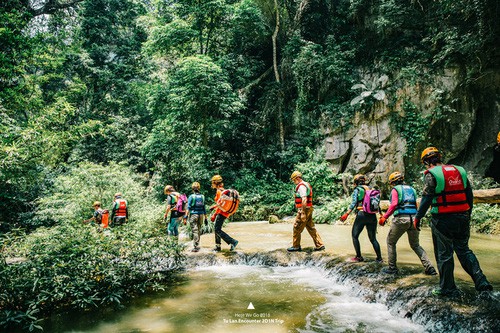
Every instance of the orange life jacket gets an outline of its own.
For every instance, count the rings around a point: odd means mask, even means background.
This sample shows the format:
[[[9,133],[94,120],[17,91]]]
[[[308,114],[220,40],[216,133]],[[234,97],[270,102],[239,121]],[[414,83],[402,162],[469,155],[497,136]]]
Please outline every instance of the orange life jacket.
[[[298,190],[300,186],[305,186],[307,190],[307,197],[306,206],[308,207],[312,207],[312,201],[313,193],[312,188],[310,184],[304,181],[302,181],[296,186],[295,191],[295,204],[296,208],[302,208],[302,198],[299,193]]]
[[[115,215],[117,217],[126,217],[127,215],[127,204],[126,200],[122,199],[116,199],[115,206],[116,204],[117,208]]]

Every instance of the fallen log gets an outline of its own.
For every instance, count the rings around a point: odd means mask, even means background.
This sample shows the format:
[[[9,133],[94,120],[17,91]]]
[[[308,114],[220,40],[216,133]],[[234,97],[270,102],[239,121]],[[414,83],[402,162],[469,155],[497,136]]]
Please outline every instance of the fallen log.
[[[474,199],[474,203],[500,203],[500,188],[496,188],[494,189],[473,190]],[[381,200],[380,205],[381,209],[384,211],[388,210],[389,204],[389,200]],[[416,203],[420,204],[420,198],[418,198]]]

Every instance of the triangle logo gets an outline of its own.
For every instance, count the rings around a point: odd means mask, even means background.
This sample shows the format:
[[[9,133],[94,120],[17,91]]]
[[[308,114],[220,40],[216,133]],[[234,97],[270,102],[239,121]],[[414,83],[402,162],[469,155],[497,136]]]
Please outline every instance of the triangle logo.
[[[247,308],[248,309],[254,310],[255,309],[252,303],[253,302],[250,302]]]

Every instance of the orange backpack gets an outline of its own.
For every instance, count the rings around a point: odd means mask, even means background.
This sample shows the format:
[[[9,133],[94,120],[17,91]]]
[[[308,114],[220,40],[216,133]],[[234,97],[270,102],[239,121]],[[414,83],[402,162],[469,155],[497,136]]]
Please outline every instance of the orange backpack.
[[[109,216],[109,210],[103,210],[102,214],[101,215],[101,224],[103,228],[108,228]]]
[[[222,191],[221,195],[217,202],[218,206],[220,207],[222,211],[229,214],[229,216],[233,214],[237,211],[239,204],[239,192],[233,189],[224,189],[226,190]]]

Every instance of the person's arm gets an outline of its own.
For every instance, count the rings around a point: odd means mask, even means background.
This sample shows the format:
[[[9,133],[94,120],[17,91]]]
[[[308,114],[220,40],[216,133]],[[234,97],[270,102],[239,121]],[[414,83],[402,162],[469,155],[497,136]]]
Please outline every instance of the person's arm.
[[[468,204],[470,208],[469,212],[472,213],[473,205],[473,193],[472,186],[470,180],[471,179],[467,179],[467,186],[465,189],[466,199]]]
[[[394,187],[391,191],[391,202],[389,207],[384,215],[383,214],[384,219],[386,219],[392,215],[397,207],[399,202],[399,199],[397,190]]]
[[[358,201],[358,197],[359,189],[356,187],[353,192],[351,196],[351,203],[348,208],[348,211],[339,218],[341,221],[345,221],[346,220],[348,216],[357,205]]]
[[[171,203],[172,199],[171,195],[168,195],[167,202],[166,211],[164,215],[164,218],[168,218],[167,217],[171,209]]]
[[[115,217],[116,209],[116,202],[115,200],[112,204],[111,212],[110,216],[110,220],[113,221],[114,215]]]
[[[420,221],[425,215],[427,211],[430,207],[435,194],[436,185],[436,181],[433,175],[430,172],[425,175],[424,180],[424,186],[422,194],[422,198],[416,215],[413,221],[414,227],[418,230],[420,230]]]
[[[128,222],[129,216],[129,212],[128,201],[126,204],[126,219]]]

